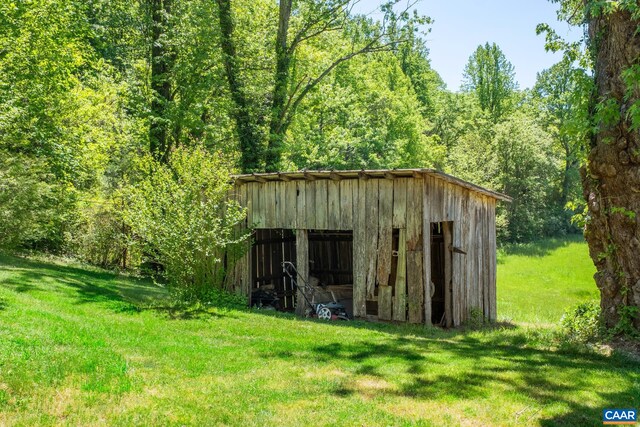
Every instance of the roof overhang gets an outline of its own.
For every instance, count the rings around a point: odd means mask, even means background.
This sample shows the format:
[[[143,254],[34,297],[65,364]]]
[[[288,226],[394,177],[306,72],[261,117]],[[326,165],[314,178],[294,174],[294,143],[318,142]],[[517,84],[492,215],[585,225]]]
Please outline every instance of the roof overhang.
[[[232,176],[233,181],[237,184],[241,184],[251,182],[264,182],[306,180],[310,181],[324,179],[336,180],[337,181],[344,179],[371,179],[422,178],[425,176],[431,176],[498,200],[507,202],[511,202],[512,198],[506,195],[474,184],[433,169],[426,169],[423,168],[419,169],[352,170],[307,170],[292,172],[257,173],[237,175]]]

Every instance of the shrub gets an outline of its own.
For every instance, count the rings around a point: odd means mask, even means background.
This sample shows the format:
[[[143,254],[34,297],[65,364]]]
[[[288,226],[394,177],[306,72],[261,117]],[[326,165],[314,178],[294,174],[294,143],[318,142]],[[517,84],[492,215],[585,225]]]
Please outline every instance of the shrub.
[[[564,337],[571,342],[590,343],[599,341],[603,336],[603,326],[600,306],[598,301],[588,301],[580,304],[574,308],[565,312],[561,319],[561,325]]]
[[[58,180],[45,160],[0,150],[0,247],[9,248],[24,248],[57,251],[62,246],[64,231],[73,220],[75,209],[75,192],[71,186]]]
[[[161,266],[160,272],[167,280],[171,288],[182,301],[207,301],[212,288],[222,288],[225,272],[230,266],[225,266],[225,252],[243,244],[247,236],[239,231],[239,224],[244,219],[245,211],[238,203],[228,197],[231,187],[229,176],[230,170],[221,156],[211,155],[201,148],[179,148],[172,152],[171,159],[168,164],[161,164],[147,157],[141,163],[142,178],[124,192],[128,201],[124,216],[146,255],[150,253]]]

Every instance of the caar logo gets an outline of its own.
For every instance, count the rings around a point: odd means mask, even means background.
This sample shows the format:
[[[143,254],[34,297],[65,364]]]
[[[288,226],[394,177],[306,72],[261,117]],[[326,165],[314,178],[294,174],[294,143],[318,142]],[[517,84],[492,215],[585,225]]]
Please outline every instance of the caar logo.
[[[636,424],[637,420],[637,409],[603,409],[603,424],[608,425],[622,425],[626,424],[631,425]]]

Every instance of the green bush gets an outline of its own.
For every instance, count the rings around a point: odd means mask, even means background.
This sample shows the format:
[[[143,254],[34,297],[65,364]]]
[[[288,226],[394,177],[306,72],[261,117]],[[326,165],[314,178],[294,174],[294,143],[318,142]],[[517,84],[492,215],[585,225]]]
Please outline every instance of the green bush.
[[[574,308],[565,312],[561,319],[561,325],[564,338],[571,342],[588,343],[596,342],[602,339],[604,330],[601,315],[601,309],[598,301],[589,301],[580,304]]]
[[[239,232],[239,225],[245,216],[245,210],[235,201],[228,197],[232,188],[229,177],[230,171],[221,156],[209,154],[202,148],[179,148],[174,151],[168,164],[162,164],[147,157],[141,162],[140,169],[143,173],[141,179],[125,191],[127,201],[124,216],[140,246],[142,253],[153,254],[154,260],[161,265],[160,273],[164,276],[175,295],[184,301],[206,301],[211,299],[212,288],[222,289],[226,270],[232,267],[225,264],[225,253],[243,245],[248,235]]]
[[[9,248],[21,248],[56,251],[61,248],[65,231],[74,219],[75,192],[71,186],[58,180],[45,160],[30,156],[0,150],[0,247]]]

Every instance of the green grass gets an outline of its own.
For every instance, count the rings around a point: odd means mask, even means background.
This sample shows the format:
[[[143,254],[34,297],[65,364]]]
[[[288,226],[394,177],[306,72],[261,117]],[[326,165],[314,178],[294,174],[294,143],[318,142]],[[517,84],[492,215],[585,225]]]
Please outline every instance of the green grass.
[[[498,315],[500,319],[519,322],[557,324],[565,311],[587,300],[599,298],[599,293],[593,278],[595,268],[588,254],[588,247],[582,236],[572,236],[561,239],[547,239],[533,243],[507,246],[498,251],[497,291],[498,305]]]
[[[603,407],[640,407],[640,372],[637,361],[617,352],[607,355],[576,348],[558,348],[550,342],[551,330],[511,325],[483,331],[445,331],[414,326],[352,322],[328,323],[299,319],[291,316],[247,311],[199,310],[176,312],[145,308],[149,302],[166,297],[162,290],[146,282],[72,265],[0,255],[0,425],[293,425],[333,426],[424,425],[599,425]]]

